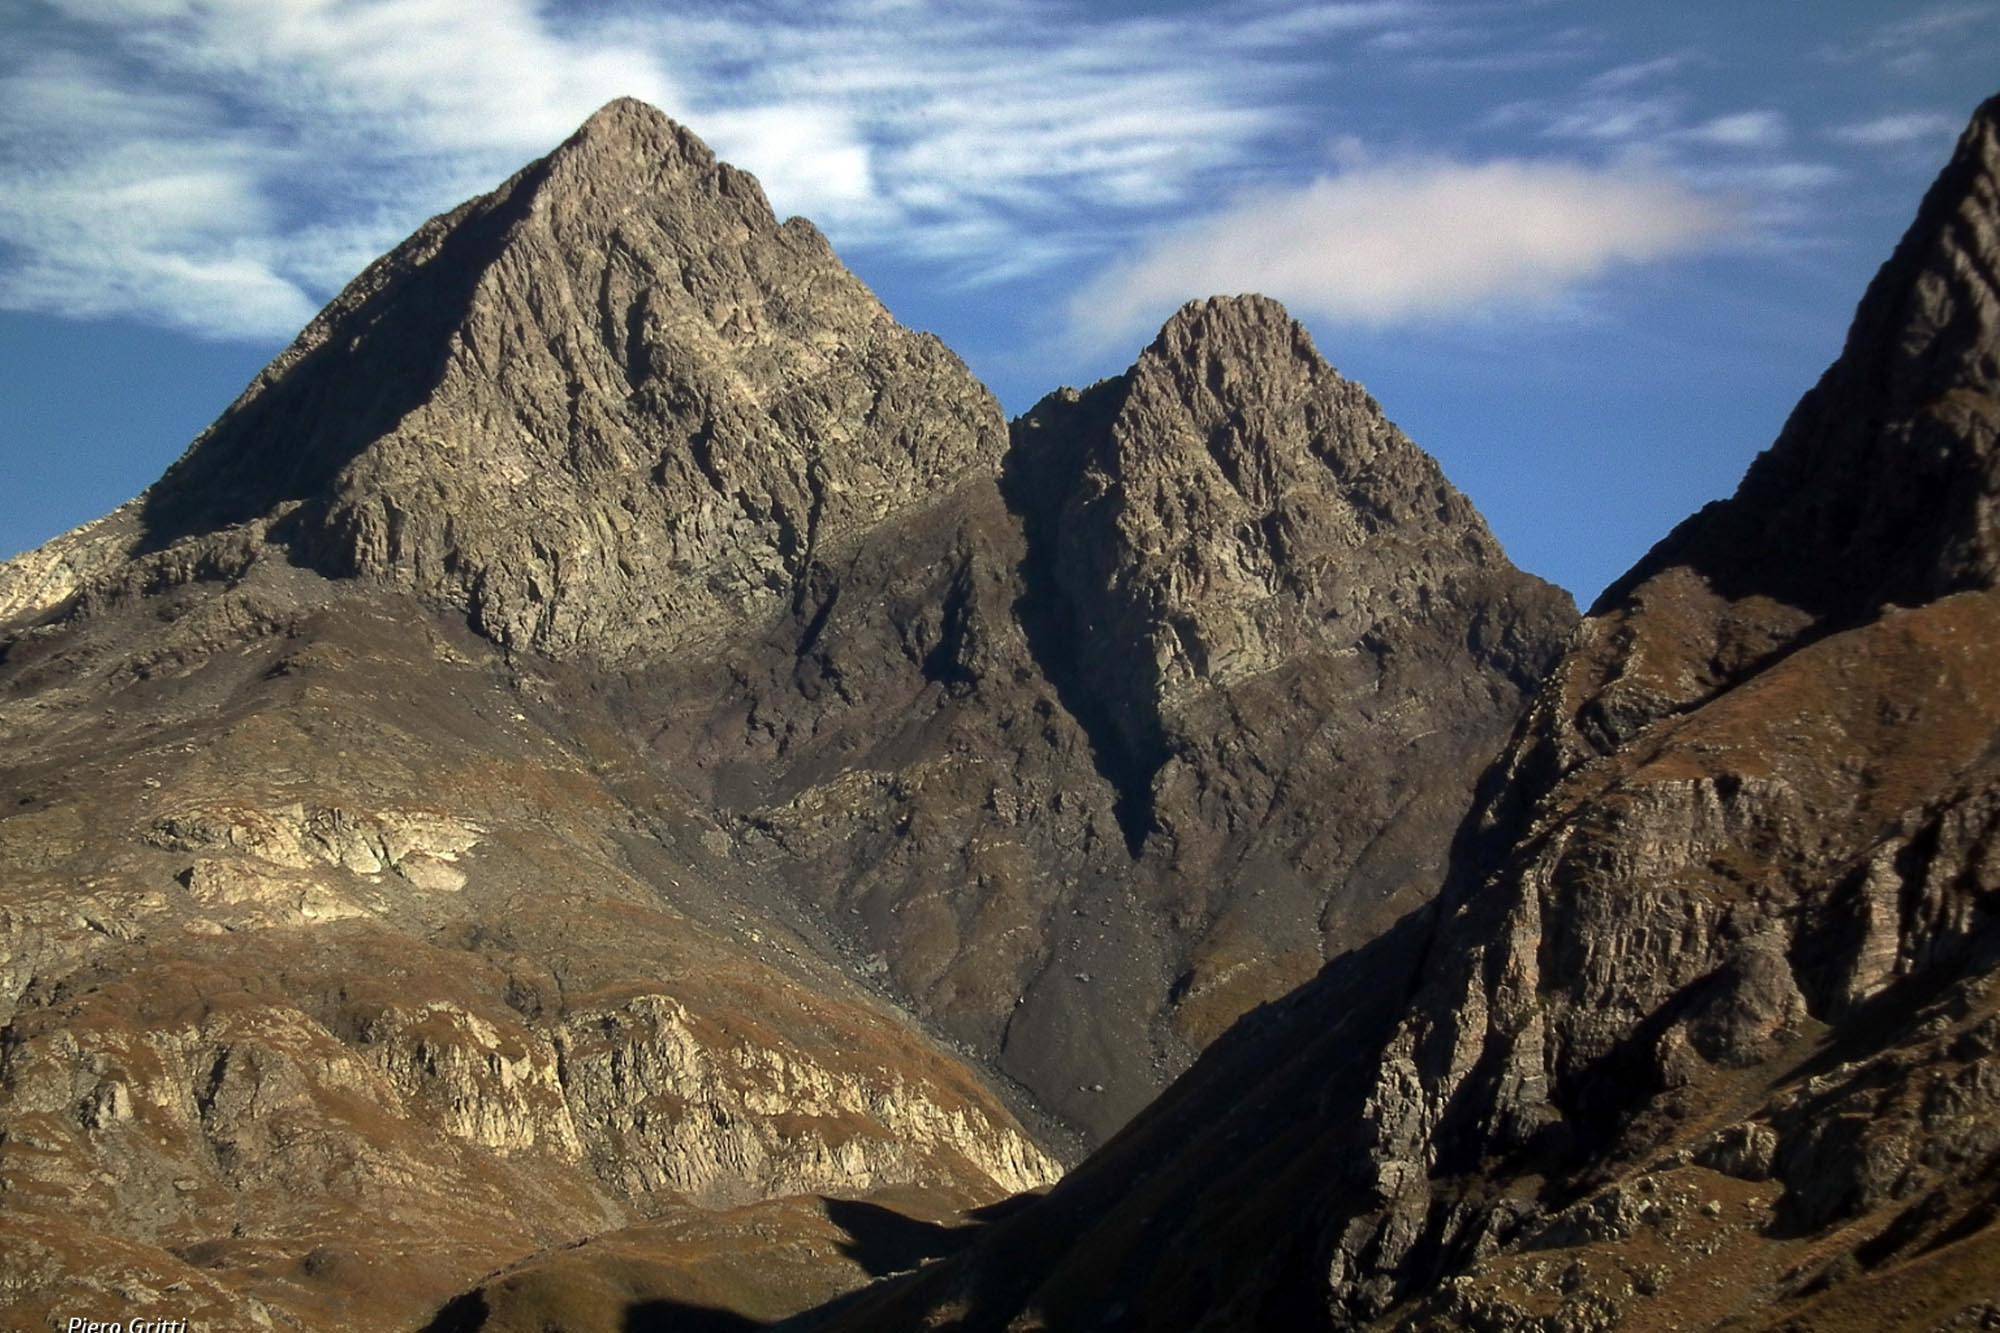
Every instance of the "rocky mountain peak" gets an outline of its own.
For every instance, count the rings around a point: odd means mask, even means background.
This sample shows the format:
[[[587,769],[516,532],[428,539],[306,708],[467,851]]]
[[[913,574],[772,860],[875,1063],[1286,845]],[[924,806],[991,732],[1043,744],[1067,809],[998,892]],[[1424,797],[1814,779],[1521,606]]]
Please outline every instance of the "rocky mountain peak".
[[[382,579],[456,611],[502,646],[610,661],[643,659],[788,615],[812,569],[890,515],[997,472],[1006,432],[996,401],[937,340],[902,329],[808,223],[778,223],[754,177],[719,162],[699,139],[650,106],[624,98],[605,107],[565,144],[492,192],[430,222],[356,278],[117,526],[41,558],[32,587],[0,590],[9,611],[87,592],[100,570],[147,588],[238,568],[267,549],[328,574]]]
[[[646,154],[648,149],[656,150],[670,143],[683,150],[694,149],[714,159],[700,139],[657,107],[632,96],[620,96],[607,102],[583,122],[563,147],[555,151],[560,155],[579,144],[588,143]]]
[[[1709,505],[1683,523],[1597,600],[1594,646],[1571,657],[1565,690],[1548,694],[1544,707],[1574,707],[1570,722],[1541,728],[1551,747],[1535,757],[1552,775],[1623,742],[1656,719],[1696,706],[1778,658],[1831,633],[1871,620],[1886,607],[1918,605],[1955,590],[1993,586],[2000,578],[2000,423],[1991,409],[2000,374],[2000,98],[1981,106],[1898,246],[1867,289],[1840,356],[1799,403],[1777,440],[1750,467],[1735,497]],[[1654,616],[1653,632],[1637,638],[1626,627],[1638,616],[1672,606],[1674,617]]]
[[[608,184],[621,183],[643,190],[646,177],[667,166],[712,172],[719,164],[714,154],[700,138],[659,109],[636,98],[621,97],[604,104],[543,160],[550,172],[564,171],[570,184],[594,178]]]
[[[1259,294],[1217,295],[1187,302],[1167,320],[1141,359],[1187,360],[1202,357],[1260,360],[1291,354],[1313,356],[1310,335],[1279,301]]]
[[[1342,377],[1320,356],[1306,330],[1269,297],[1239,295],[1192,302],[1175,314],[1129,372],[1081,394],[1052,395],[1017,424],[1017,468],[1062,509],[1052,526],[1079,606],[1089,599],[1083,581],[1107,596],[1086,648],[1121,662],[1141,662],[1152,719],[1131,728],[1158,731],[1170,715],[1204,688],[1255,677],[1306,648],[1346,652],[1394,622],[1420,615],[1429,595],[1486,571],[1513,573],[1485,524],[1429,457],[1398,430],[1364,389]]]
[[[1731,566],[1734,592],[1750,586],[1817,616],[1867,614],[1885,601],[1921,600],[1952,584],[1991,584],[2000,573],[2000,530],[1992,500],[2000,482],[1994,423],[1968,410],[2000,383],[2000,140],[2000,98],[1978,110],[1904,236],[1863,296],[1840,357],[1802,400],[1776,443],[1753,464],[1737,497],[1692,518],[1600,599],[1600,609],[1612,609],[1640,583],[1675,563]]]
[[[741,230],[708,238],[741,245],[779,224],[756,177],[719,159],[703,139],[656,107],[635,98],[621,96],[598,110],[540,163],[524,172],[538,207],[552,210],[580,232],[617,232],[619,222],[629,212],[653,209],[677,216],[689,209],[713,212],[734,221]],[[789,226],[813,236],[811,225],[799,218]]]
[[[2000,344],[2000,128],[2000,97],[1983,104],[1969,122],[1949,163],[1928,192],[1915,221],[1862,300],[1842,359],[1855,374],[1871,367],[1879,388],[1908,404],[1935,397],[1954,388],[1986,388],[2000,382],[1995,347]]]
[[[1093,743],[1100,770],[1119,792],[1118,818],[1134,859],[1205,887],[1176,889],[1175,916],[1198,936],[1179,982],[1175,1025],[1198,1045],[1269,989],[1272,975],[1310,975],[1325,945],[1366,934],[1434,891],[1456,803],[1496,746],[1495,718],[1512,713],[1552,657],[1574,614],[1565,595],[1512,567],[1475,511],[1361,387],[1339,376],[1277,301],[1245,295],[1194,302],[1177,312],[1127,373],[1086,390],[1052,394],[1016,424],[1006,483],[1029,536],[1027,627]],[[1308,791],[1338,814],[1304,821],[1290,812]],[[1232,888],[1244,866],[1259,866],[1255,895]],[[1441,780],[1420,797],[1410,779],[1419,771]]]

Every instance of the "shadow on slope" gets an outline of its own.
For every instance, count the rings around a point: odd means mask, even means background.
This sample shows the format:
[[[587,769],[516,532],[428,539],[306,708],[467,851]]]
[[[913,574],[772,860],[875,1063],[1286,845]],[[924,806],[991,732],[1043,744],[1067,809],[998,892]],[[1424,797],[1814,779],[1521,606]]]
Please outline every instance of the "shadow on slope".
[[[765,1323],[730,1311],[693,1305],[671,1300],[656,1299],[636,1303],[627,1310],[621,1333],[745,1333],[770,1327]]]
[[[494,192],[433,220],[355,280],[141,498],[142,552],[162,549],[178,539],[251,521],[292,500],[322,508],[345,467],[435,393],[453,345],[452,335],[470,308],[481,277],[502,253],[516,224],[526,216],[551,160],[545,157]],[[292,523],[317,516],[301,510]]]
[[[1009,511],[1020,521],[1028,552],[1020,570],[1025,590],[1014,609],[1034,658],[1055,689],[1062,705],[1084,731],[1095,768],[1116,793],[1113,811],[1132,859],[1138,860],[1155,821],[1153,779],[1169,755],[1161,737],[1131,735],[1120,720],[1114,694],[1127,683],[1088,679],[1077,654],[1080,643],[1097,629],[1088,610],[1070,596],[1056,570],[1062,501],[1076,492],[1089,457],[1080,442],[1105,431],[1123,401],[1127,380],[1120,376],[1093,386],[1072,402],[1052,394],[1010,426],[1010,446],[1004,458],[1000,489]]]

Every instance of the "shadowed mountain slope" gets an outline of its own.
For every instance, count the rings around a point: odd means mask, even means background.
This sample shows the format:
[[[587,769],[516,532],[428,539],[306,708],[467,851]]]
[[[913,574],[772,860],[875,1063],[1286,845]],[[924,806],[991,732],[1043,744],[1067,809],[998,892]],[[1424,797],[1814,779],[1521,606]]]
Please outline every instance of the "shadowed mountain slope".
[[[2000,607],[1995,496],[2000,492],[2000,98],[1980,108],[1905,239],[1867,292],[1846,349],[1732,497],[1689,520],[1601,600],[1546,684],[1462,830],[1445,893],[1284,1000],[1246,1018],[1116,1139],[966,1253],[800,1326],[879,1329],[1658,1328],[1972,1328],[2000,1310],[2000,898]]]

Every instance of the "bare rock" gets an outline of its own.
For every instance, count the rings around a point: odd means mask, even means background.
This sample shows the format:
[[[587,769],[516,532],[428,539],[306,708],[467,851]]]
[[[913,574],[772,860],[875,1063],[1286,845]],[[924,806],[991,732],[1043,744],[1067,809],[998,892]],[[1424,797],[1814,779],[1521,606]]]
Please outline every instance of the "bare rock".
[[[1864,298],[1846,349],[1732,498],[1696,514],[1599,600],[1531,707],[1463,829],[1443,895],[1218,1043],[1123,1136],[1072,1171],[1050,1196],[958,1257],[829,1315],[832,1328],[923,1328],[943,1314],[967,1330],[1080,1325],[1115,1302],[1144,1328],[1610,1328],[1641,1299],[1685,1322],[1807,1328],[1882,1322],[1947,1326],[1990,1288],[2000,1246],[1991,1185],[2000,1168],[2000,1087],[1990,1072],[2000,1000],[1994,800],[2000,789],[2000,559],[2000,300],[2000,99],[1980,108],[1909,232]],[[1139,675],[1163,699],[1198,677],[1168,637],[1138,616],[1185,590],[1168,579],[1127,608]]]

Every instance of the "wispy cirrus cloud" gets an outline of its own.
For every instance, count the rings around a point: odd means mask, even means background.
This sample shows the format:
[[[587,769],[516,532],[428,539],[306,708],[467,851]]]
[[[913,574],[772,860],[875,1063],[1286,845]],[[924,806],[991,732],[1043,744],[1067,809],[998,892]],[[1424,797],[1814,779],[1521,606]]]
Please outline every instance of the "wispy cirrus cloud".
[[[1733,248],[1785,249],[1810,242],[1809,232],[1827,189],[1846,177],[1844,167],[1829,158],[1826,142],[1802,142],[1787,111],[1767,105],[1722,110],[1694,90],[1718,68],[1711,53],[1684,51],[1610,66],[1586,78],[1565,94],[1501,105],[1490,116],[1491,123],[1568,146],[1601,165],[1654,174],[1695,192],[1735,218],[1725,242]]]
[[[1829,131],[1829,136],[1843,143],[1872,148],[1901,148],[1915,144],[1930,144],[1948,140],[1959,132],[1962,123],[1958,117],[1930,111],[1913,111],[1893,113],[1840,125]]]
[[[1204,220],[1162,232],[1134,258],[1107,271],[1077,294],[1071,307],[1072,324],[1090,345],[1116,344],[1147,328],[1183,301],[1198,295],[1255,291],[1275,296],[1301,314],[1350,323],[1377,324],[1460,316],[1497,305],[1542,302],[1619,264],[1657,259],[1705,242],[1728,224],[1727,215],[1684,185],[1664,176],[1549,162],[1503,160],[1483,163],[1422,161],[1368,164],[1295,190],[1254,193]]]
[[[1024,281],[1053,272],[1164,291],[1169,256],[1184,262],[1186,295],[1223,273],[1176,240],[1243,223],[1261,239],[1260,273],[1298,277],[1331,253],[1314,231],[1243,216],[1228,202],[1252,196],[1283,216],[1340,221],[1361,253],[1385,244],[1351,192],[1363,181],[1388,197],[1422,202],[1445,180],[1506,193],[1498,214],[1544,230],[1483,254],[1449,286],[1344,285],[1376,294],[1313,307],[1377,321],[1527,298],[1720,235],[1691,219],[1733,211],[1776,235],[1841,169],[1813,156],[1909,126],[1854,127],[1849,137],[1797,134],[1784,107],[1697,97],[1690,86],[1718,62],[1713,52],[1618,52],[1602,31],[1541,7],[1436,4],[1434,0],[1236,0],[1139,12],[1068,0],[722,0],[696,7],[562,6],[541,0],[24,0],[23,40],[0,54],[0,307],[145,319],[210,335],[276,337],[295,329],[341,282],[428,215],[492,185],[617,95],[639,95],[687,122],[729,159],[757,173],[778,209],[813,216],[847,252],[921,264],[946,289]],[[1460,112],[1474,128],[1430,140],[1344,91],[1353,79],[1413,76],[1431,91],[1475,73],[1516,100]],[[1928,29],[1873,34],[1894,48],[1969,32],[1963,3],[1918,15]],[[1616,205],[1642,183],[1674,203],[1652,243]],[[1557,203],[1610,230],[1595,240],[1567,230]]]
[[[527,0],[491,0],[476,8],[412,0],[350,0],[309,4],[235,0],[46,0],[11,58],[0,57],[0,306],[75,315],[132,317],[211,335],[269,337],[296,329],[347,275],[434,209],[497,178],[497,167],[557,142],[615,86],[668,102],[676,93],[653,62],[612,48],[551,35]]]
[[[1586,90],[1600,94],[1617,92],[1670,77],[1685,70],[1694,60],[1688,53],[1680,52],[1638,61],[1626,62],[1601,71],[1589,78],[1584,85]]]
[[[1436,19],[1417,0],[1244,0],[1169,17],[1102,18],[1078,0],[906,3],[889,0],[772,0],[677,9],[564,12],[516,0],[40,0],[25,42],[0,60],[0,306],[70,313],[128,315],[211,334],[269,336],[292,330],[344,277],[423,218],[492,183],[559,140],[610,97],[639,95],[689,123],[727,157],[757,173],[780,209],[810,213],[844,244],[932,257],[956,281],[991,281],[1076,252],[1107,221],[1200,198],[1298,120],[1299,53]]]
[[[1950,0],[1912,8],[1848,41],[1828,44],[1820,49],[1821,58],[1839,64],[1867,64],[1897,76],[1915,78],[1931,73],[1942,65],[1967,61],[1982,62],[1989,68],[1995,55],[2000,53],[2000,6],[1989,0]]]

